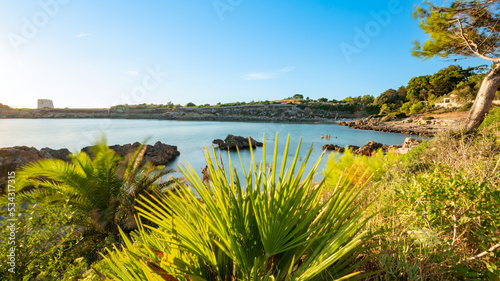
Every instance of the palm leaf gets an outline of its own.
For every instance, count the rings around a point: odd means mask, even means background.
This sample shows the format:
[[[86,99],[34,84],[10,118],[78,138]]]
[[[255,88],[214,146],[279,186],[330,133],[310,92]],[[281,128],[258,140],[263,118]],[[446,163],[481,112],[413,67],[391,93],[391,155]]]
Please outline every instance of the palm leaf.
[[[302,164],[298,165],[299,142],[294,158],[287,169],[289,137],[279,171],[277,157],[278,146],[276,144],[270,170],[265,157],[265,142],[263,149],[263,161],[257,165],[252,149],[252,160],[249,170],[244,167],[241,175],[233,167],[230,154],[226,171],[215,150],[205,150],[205,154],[210,181],[205,183],[189,165],[179,167],[188,184],[179,182],[179,192],[169,191],[168,195],[157,197],[141,197],[137,210],[140,218],[138,233],[134,237],[141,246],[130,243],[120,252],[109,256],[108,260],[114,260],[119,256],[132,266],[127,270],[145,271],[141,266],[156,259],[155,266],[162,267],[146,277],[152,280],[165,273],[180,280],[192,280],[199,278],[206,280],[310,280],[318,278],[323,273],[328,273],[333,279],[342,280],[356,276],[354,260],[363,249],[362,244],[371,236],[363,229],[367,219],[359,202],[367,199],[360,194],[365,186],[353,185],[342,179],[329,199],[321,202],[324,182],[313,186],[313,178],[321,160],[321,156],[310,172],[306,173],[306,164],[313,148],[310,148]],[[142,225],[142,220],[152,221],[156,226]],[[115,271],[119,276],[122,271]]]

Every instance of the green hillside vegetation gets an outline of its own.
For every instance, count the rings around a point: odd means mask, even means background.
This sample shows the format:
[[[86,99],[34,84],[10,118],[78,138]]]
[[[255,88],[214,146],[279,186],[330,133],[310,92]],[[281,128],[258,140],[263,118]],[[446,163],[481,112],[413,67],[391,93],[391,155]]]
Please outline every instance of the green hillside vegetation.
[[[406,86],[401,86],[398,90],[390,89],[386,91],[376,98],[374,104],[380,107],[381,113],[398,112],[402,112],[407,114],[419,112],[432,109],[436,102],[444,100],[441,98],[454,95],[456,100],[464,103],[473,101],[479,89],[481,83],[484,76],[485,66],[464,69],[456,64],[443,69],[432,75],[421,76],[412,78]]]
[[[381,231],[381,234],[371,241],[373,246],[364,257],[370,260],[362,269],[369,272],[379,270],[383,271],[365,280],[498,280],[500,263],[500,187],[500,144],[499,140],[500,124],[500,114],[498,110],[487,118],[484,129],[474,133],[452,132],[443,133],[411,150],[409,154],[396,156],[389,154],[385,155],[380,152],[372,157],[356,156],[349,153],[342,155],[331,155],[324,174],[329,187],[345,171],[352,182],[365,182],[371,192],[370,197],[375,199],[375,203],[368,207],[375,216],[368,224],[372,231]],[[373,176],[351,171],[356,168],[369,170]]]
[[[163,109],[217,107],[242,106],[280,104],[294,104],[303,109],[308,108],[316,110],[346,112],[353,113],[359,111],[364,111],[371,115],[387,115],[393,113],[402,113],[409,114],[440,110],[433,106],[447,97],[453,96],[455,101],[462,104],[462,108],[452,109],[447,110],[467,111],[470,107],[477,94],[482,81],[489,69],[487,66],[470,67],[465,69],[457,65],[451,65],[434,74],[415,77],[411,78],[406,86],[401,86],[396,89],[388,89],[377,96],[367,95],[353,97],[349,96],[341,100],[329,99],[325,97],[314,100],[299,93],[281,100],[271,101],[267,100],[262,101],[239,102],[196,105],[193,101],[183,105],[170,103],[162,105],[148,104],[112,106],[113,110],[130,108],[137,109]],[[500,92],[497,92],[497,98],[500,98]]]

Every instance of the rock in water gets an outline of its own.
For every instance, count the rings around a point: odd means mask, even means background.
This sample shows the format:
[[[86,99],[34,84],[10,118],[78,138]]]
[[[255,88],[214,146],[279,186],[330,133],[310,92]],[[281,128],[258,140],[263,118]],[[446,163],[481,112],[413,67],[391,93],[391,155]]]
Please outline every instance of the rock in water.
[[[342,153],[344,153],[345,149],[337,145],[333,144],[326,144],[322,146],[323,150],[332,150]]]
[[[380,148],[383,148],[384,146],[383,144],[375,142],[376,141],[369,141],[368,143],[363,146],[355,150],[353,150],[353,153],[368,156],[370,156]]]
[[[57,150],[48,148],[44,148],[39,151],[39,150],[33,147],[21,146],[15,146],[17,147],[4,148],[0,148],[0,194],[3,193],[7,184],[8,174],[10,172],[15,171],[22,166],[32,162],[38,161],[44,159],[60,159],[64,161],[69,161],[70,150],[66,149],[59,149]]]
[[[71,160],[70,157],[71,152],[67,149],[66,148],[60,149],[42,148],[39,153],[40,157],[44,159],[59,159],[68,162]]]
[[[167,164],[177,157],[181,153],[177,150],[177,146],[175,146],[164,144],[158,141],[153,145],[147,145],[147,147],[143,158],[142,163],[149,162],[155,166]],[[142,143],[136,142],[132,144],[118,145],[108,147],[119,155],[123,157],[132,156]],[[92,153],[91,152],[92,146],[89,146],[82,149],[82,151],[88,154],[92,157]]]
[[[264,144],[255,140],[251,137],[234,136],[235,135],[228,134],[224,141],[220,139],[216,139],[212,141],[212,143],[217,145],[219,149],[242,149],[249,148],[251,145],[254,149],[256,147],[260,147]]]
[[[59,149],[43,148],[39,150],[33,147],[21,146],[15,146],[17,147],[4,148],[0,148],[0,195],[4,192],[7,182],[8,173],[14,171],[23,166],[29,163],[45,159],[59,159],[68,162],[70,161],[70,151],[67,149]],[[143,163],[148,161],[154,165],[165,165],[167,164],[180,154],[176,147],[158,142],[153,145],[148,145],[143,159]],[[111,149],[121,156],[132,155],[141,144],[137,142],[133,144],[119,145],[110,146]],[[91,147],[86,147],[81,150],[90,155]]]

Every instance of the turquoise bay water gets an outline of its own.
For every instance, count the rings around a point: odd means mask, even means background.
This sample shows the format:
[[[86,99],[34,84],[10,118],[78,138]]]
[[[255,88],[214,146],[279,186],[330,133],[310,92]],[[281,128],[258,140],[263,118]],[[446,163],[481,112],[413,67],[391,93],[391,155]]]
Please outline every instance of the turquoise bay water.
[[[147,139],[147,143],[152,144],[158,141],[168,144],[177,146],[181,154],[168,166],[176,169],[176,165],[190,163],[196,172],[200,173],[205,164],[203,149],[207,146],[211,147],[212,140],[225,138],[227,134],[250,136],[259,141],[263,141],[264,134],[267,147],[266,161],[270,162],[276,140],[276,133],[279,133],[278,144],[279,148],[278,159],[283,158],[284,148],[288,134],[290,135],[290,148],[288,155],[293,158],[300,139],[302,138],[302,147],[299,153],[300,157],[304,158],[312,144],[314,146],[307,168],[311,168],[322,152],[321,146],[328,143],[336,144],[343,147],[347,145],[356,145],[361,146],[372,140],[389,145],[394,144],[401,144],[408,135],[351,129],[333,124],[315,124],[232,122],[149,120],[86,119],[0,119],[0,147],[25,146],[32,146],[38,149],[48,147],[56,149],[61,148],[67,148],[71,151],[77,151],[86,146],[93,144],[101,135],[105,134],[109,145],[142,142]],[[245,167],[249,167],[250,159],[250,151],[242,151],[241,154]],[[262,148],[257,148],[254,152],[257,161],[262,161]],[[240,162],[235,151],[231,156],[238,169]],[[319,172],[323,169],[328,156],[324,156]],[[222,160],[227,164],[227,152],[222,152]],[[319,137],[323,134],[331,135],[330,141]],[[315,178],[320,178],[319,173]]]

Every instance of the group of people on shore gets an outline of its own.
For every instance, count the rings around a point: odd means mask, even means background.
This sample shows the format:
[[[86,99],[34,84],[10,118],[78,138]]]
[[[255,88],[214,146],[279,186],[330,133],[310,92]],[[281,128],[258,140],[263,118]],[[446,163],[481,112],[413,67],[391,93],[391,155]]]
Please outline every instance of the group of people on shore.
[[[326,138],[325,139],[329,140],[331,137],[329,134],[323,135],[322,133],[320,137],[322,139]],[[336,136],[335,138],[337,138]]]

